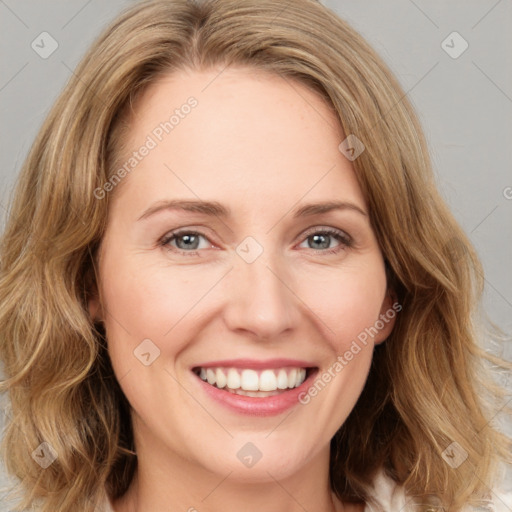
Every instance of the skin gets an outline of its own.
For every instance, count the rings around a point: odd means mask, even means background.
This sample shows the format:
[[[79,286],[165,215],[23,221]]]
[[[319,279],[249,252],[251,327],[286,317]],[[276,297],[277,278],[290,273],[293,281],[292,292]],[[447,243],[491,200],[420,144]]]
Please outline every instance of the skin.
[[[113,504],[115,512],[186,510],[210,511],[233,510],[282,512],[344,510],[362,510],[362,505],[341,504],[328,485],[329,442],[355,405],[365,384],[375,344],[385,341],[393,326],[392,320],[309,402],[276,416],[254,417],[232,412],[205,395],[190,368],[201,362],[237,357],[259,359],[286,357],[308,360],[325,372],[359,335],[392,306],[392,297],[387,288],[383,257],[367,216],[347,208],[293,220],[291,211],[306,203],[341,199],[369,212],[351,163],[337,148],[345,136],[332,110],[322,99],[302,84],[250,69],[230,68],[219,74],[219,70],[178,72],[155,82],[136,103],[127,147],[137,150],[157,125],[193,95],[199,103],[138,165],[113,192],[107,228],[99,253],[99,294],[89,303],[91,315],[104,322],[114,371],[131,406],[139,470],[127,493]],[[233,210],[230,218],[166,209],[140,221],[141,213],[160,200],[179,198],[217,201]],[[158,240],[180,227],[200,231],[199,245],[190,250],[181,237],[163,247]],[[161,352],[150,366],[143,365],[132,353],[144,339],[151,339]],[[254,238],[264,251],[253,263],[247,263],[235,250],[248,235]],[[354,244],[349,248],[332,236],[316,242],[310,232],[332,227],[349,234]],[[249,441],[258,447],[263,457],[249,469],[235,455]],[[325,251],[338,248],[335,254]]]

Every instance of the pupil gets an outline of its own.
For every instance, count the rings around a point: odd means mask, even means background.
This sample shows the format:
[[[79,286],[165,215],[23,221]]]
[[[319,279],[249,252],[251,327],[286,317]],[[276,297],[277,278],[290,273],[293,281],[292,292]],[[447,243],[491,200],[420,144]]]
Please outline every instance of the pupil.
[[[179,242],[181,239],[184,243],[185,248],[190,248],[197,249],[197,245],[198,237],[195,235],[182,235],[177,238],[178,244],[179,247]],[[315,244],[319,244],[321,248],[329,248],[329,235],[316,234],[312,236]]]
[[[182,235],[176,240],[183,240],[185,243],[185,248],[191,248],[196,249],[197,247],[197,236],[195,235]],[[195,245],[193,239],[196,238],[195,243],[196,241]],[[193,241],[192,242],[192,243],[189,242]]]
[[[328,248],[329,245],[328,240],[329,237],[325,235],[317,234],[316,234],[312,236],[316,244],[319,238],[323,238],[324,239],[324,243],[320,242],[321,248]]]

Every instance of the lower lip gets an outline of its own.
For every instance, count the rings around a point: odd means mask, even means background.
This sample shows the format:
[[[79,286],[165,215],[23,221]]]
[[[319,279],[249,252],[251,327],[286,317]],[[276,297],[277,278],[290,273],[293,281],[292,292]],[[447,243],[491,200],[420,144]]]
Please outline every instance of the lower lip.
[[[277,395],[265,397],[251,397],[242,395],[238,395],[213,386],[202,380],[199,376],[192,372],[194,376],[202,388],[209,397],[231,410],[241,414],[256,416],[274,416],[282,413],[286,411],[299,403],[299,395],[306,392],[310,386],[318,370],[316,368],[300,386],[283,392]]]

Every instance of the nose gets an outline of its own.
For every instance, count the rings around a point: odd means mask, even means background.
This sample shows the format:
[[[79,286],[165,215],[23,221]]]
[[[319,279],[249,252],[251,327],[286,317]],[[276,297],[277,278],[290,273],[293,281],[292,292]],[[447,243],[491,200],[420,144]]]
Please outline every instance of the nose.
[[[278,259],[265,252],[250,264],[241,258],[237,259],[234,270],[229,273],[228,292],[228,299],[225,310],[225,320],[229,330],[241,332],[250,332],[256,339],[269,340],[276,339],[290,333],[292,329],[296,326],[300,316],[299,306],[300,302],[294,293],[292,279],[290,273]]]

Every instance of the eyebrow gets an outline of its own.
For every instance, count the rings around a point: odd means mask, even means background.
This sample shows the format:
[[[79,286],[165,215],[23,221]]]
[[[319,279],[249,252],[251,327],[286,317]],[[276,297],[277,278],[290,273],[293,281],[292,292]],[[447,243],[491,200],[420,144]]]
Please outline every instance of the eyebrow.
[[[137,220],[139,221],[147,218],[163,210],[179,210],[203,214],[210,216],[218,216],[224,218],[228,218],[232,216],[232,212],[230,208],[216,201],[190,200],[185,200],[175,199],[173,200],[164,200],[156,203],[143,212],[143,213]],[[369,216],[362,208],[353,203],[345,201],[326,201],[328,202],[312,203],[306,204],[293,211],[293,218],[306,217],[329,212],[335,210],[348,210],[357,212],[365,216]]]

